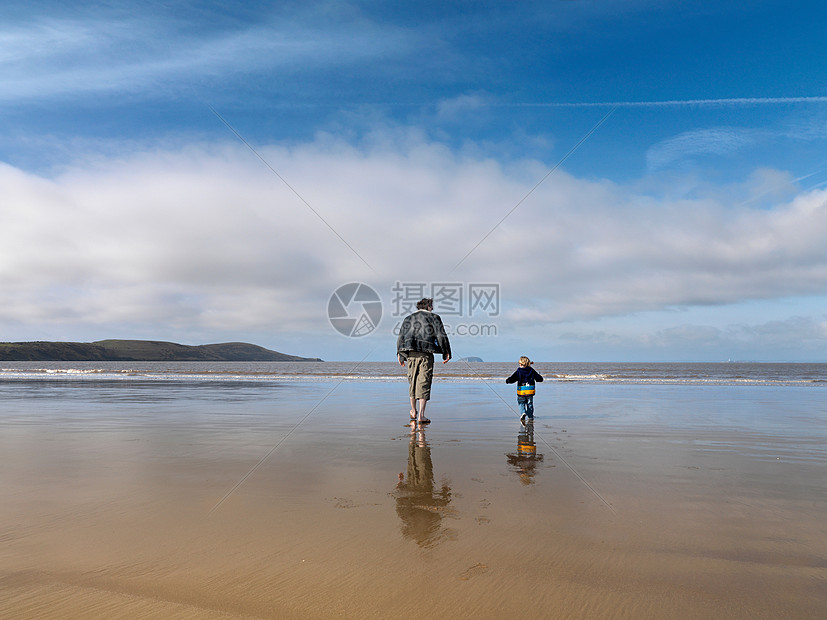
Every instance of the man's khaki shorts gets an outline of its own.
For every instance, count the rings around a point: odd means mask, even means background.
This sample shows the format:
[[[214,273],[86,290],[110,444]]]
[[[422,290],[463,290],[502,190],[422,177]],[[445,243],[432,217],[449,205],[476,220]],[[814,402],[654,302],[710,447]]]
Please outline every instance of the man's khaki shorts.
[[[429,400],[434,366],[434,357],[432,353],[413,351],[406,352],[407,358],[407,375],[410,387],[409,392],[411,398]]]

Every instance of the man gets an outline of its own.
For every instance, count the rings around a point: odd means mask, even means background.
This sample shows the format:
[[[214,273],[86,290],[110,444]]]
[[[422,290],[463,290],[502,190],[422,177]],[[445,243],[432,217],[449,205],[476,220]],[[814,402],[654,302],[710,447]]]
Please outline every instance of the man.
[[[407,373],[411,406],[410,421],[425,425],[431,421],[424,415],[427,402],[430,398],[430,392],[433,375],[434,361],[434,353],[442,353],[443,363],[447,363],[451,358],[450,344],[443,324],[439,315],[433,313],[433,298],[424,298],[417,303],[417,311],[405,318],[402,323],[397,343],[397,355],[400,366],[407,364]]]

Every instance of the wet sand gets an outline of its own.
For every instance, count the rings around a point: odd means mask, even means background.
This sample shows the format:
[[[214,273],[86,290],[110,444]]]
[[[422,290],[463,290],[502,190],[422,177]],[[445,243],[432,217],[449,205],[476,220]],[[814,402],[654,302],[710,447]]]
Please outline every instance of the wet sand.
[[[510,389],[495,393],[485,385],[437,384],[428,414],[434,422],[422,433],[406,427],[405,385],[344,383],[319,405],[331,385],[159,387],[71,387],[61,396],[6,403],[0,440],[3,500],[0,510],[0,618],[392,618],[413,617],[460,618],[811,618],[827,616],[827,458],[822,390],[726,387],[545,385],[538,392],[533,433],[519,426]]]

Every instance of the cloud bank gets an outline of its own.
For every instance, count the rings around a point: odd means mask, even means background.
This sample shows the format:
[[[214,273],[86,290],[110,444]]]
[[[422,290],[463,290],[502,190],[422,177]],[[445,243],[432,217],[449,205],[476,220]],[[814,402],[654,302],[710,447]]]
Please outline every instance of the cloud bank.
[[[639,193],[634,188],[600,180],[575,178],[559,169],[455,271],[451,269],[548,170],[541,162],[526,160],[505,164],[489,159],[464,156],[425,138],[398,140],[391,135],[362,148],[322,135],[313,142],[287,148],[276,144],[258,151],[370,266],[366,265],[244,146],[230,143],[194,145],[180,150],[138,152],[119,158],[84,161],[47,177],[0,165],[0,192],[4,197],[0,247],[0,320],[8,324],[37,322],[104,326],[161,324],[184,329],[283,330],[329,329],[324,312],[329,293],[345,281],[365,281],[379,290],[390,290],[394,281],[501,282],[505,320],[514,325],[545,325],[672,308],[824,294],[827,284],[827,190],[813,190],[761,210],[710,197],[678,200]]]

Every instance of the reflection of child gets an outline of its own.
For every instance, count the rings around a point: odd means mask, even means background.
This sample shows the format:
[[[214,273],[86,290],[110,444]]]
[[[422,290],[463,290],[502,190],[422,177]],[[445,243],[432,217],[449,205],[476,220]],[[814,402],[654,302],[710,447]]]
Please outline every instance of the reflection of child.
[[[533,479],[536,473],[537,463],[543,461],[543,455],[537,453],[536,444],[534,440],[534,424],[527,424],[520,428],[517,440],[517,452],[506,454],[508,463],[512,466],[518,474],[522,483],[528,485],[534,483]]]
[[[533,399],[535,392],[535,382],[542,382],[544,378],[531,367],[533,362],[526,356],[522,356],[519,360],[519,367],[510,377],[506,379],[506,383],[517,383],[517,401],[519,405],[521,414],[520,422],[525,423],[526,419],[530,420],[534,420],[534,412]]]

